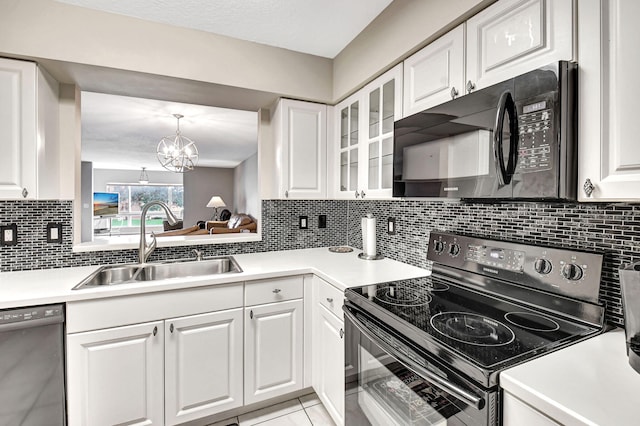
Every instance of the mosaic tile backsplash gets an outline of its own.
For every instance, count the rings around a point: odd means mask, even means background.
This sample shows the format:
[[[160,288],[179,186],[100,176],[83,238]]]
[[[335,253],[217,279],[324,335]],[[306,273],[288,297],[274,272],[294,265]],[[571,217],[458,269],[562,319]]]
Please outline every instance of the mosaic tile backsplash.
[[[395,200],[391,201],[289,200],[266,200],[262,202],[262,241],[232,244],[161,248],[155,251],[150,260],[189,257],[193,248],[201,249],[205,256],[283,250],[347,244],[356,247],[361,247],[360,219],[370,212],[378,219],[377,243],[379,251],[387,257],[428,269],[432,266],[425,260],[430,230],[444,231],[517,242],[600,252],[604,254],[604,262],[601,301],[607,304],[607,322],[622,326],[623,320],[618,270],[620,265],[640,260],[640,204],[626,205],[534,203],[505,203],[489,204],[436,201]],[[18,245],[0,247],[0,271],[10,271],[130,262],[136,262],[138,250],[72,253],[72,201],[0,201],[0,225],[18,224]],[[63,243],[47,243],[46,238],[46,227],[49,222],[62,223]],[[397,234],[389,235],[386,231],[387,217],[395,217]],[[298,216],[308,216],[309,228],[305,230],[298,229]],[[318,228],[317,217],[320,213],[327,215],[327,228]]]

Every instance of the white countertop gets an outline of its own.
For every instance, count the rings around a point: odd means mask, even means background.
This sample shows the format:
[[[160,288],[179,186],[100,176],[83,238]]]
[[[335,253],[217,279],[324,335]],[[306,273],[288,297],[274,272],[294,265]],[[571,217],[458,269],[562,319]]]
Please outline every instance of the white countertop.
[[[579,425],[640,425],[640,374],[631,368],[626,355],[625,334],[623,329],[615,329],[603,334],[504,371],[500,375],[500,385],[504,389],[536,409],[562,424]]]
[[[332,253],[326,248],[307,249],[233,255],[244,272],[215,275],[203,277],[192,277],[145,282],[72,290],[72,288],[98,268],[94,266],[0,273],[0,309],[24,306],[66,302],[153,292],[250,280],[311,273],[319,276],[341,290],[349,287],[424,276],[429,275],[430,271],[389,259],[375,260],[362,260],[357,257],[361,251],[357,249],[349,253]]]

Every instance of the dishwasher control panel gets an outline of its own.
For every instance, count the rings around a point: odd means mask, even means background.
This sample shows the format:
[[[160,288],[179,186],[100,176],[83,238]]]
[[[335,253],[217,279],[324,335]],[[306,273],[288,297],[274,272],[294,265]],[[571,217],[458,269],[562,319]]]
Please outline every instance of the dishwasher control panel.
[[[59,304],[57,305],[53,305],[32,307],[20,308],[4,310],[0,310],[0,324],[5,324],[32,321],[32,320],[62,318],[64,314],[63,305]]]

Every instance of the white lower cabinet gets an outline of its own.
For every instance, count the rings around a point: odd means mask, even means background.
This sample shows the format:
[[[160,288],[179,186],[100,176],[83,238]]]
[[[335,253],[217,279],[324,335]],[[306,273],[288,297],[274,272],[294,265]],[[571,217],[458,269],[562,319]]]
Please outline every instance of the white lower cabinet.
[[[207,416],[243,405],[242,384],[242,308],[197,315],[129,326],[118,327],[69,335],[67,340],[69,373],[69,425],[110,425],[117,424],[140,425],[160,424],[173,425]]]
[[[342,308],[344,297],[342,292],[320,278],[314,277],[313,284],[313,305],[314,309],[313,320],[313,339],[312,346],[313,350],[312,359],[313,370],[312,375],[312,385],[319,398],[334,421],[339,426],[344,424],[345,398],[345,362],[344,339],[344,322],[342,314]]]
[[[67,341],[68,422],[70,426],[76,425],[89,426],[125,424],[130,425],[160,425],[164,423],[164,404],[163,379],[164,329],[162,320],[147,323],[68,335]]]
[[[230,284],[67,303],[67,397],[69,426],[117,425],[175,425],[243,406],[243,283]]]
[[[243,309],[236,309],[168,320],[164,321],[165,343],[165,420],[167,425],[173,425],[207,416],[243,405],[243,341]]]
[[[503,394],[503,426],[559,426],[560,424],[552,419],[506,391]]]
[[[316,342],[314,355],[316,370],[314,388],[323,404],[337,425],[344,424],[345,393],[344,378],[344,323],[320,304],[318,307],[317,326],[314,332]]]
[[[245,389],[244,394],[245,404],[250,404],[298,390],[303,389],[303,299],[285,301],[249,307],[245,307]]]

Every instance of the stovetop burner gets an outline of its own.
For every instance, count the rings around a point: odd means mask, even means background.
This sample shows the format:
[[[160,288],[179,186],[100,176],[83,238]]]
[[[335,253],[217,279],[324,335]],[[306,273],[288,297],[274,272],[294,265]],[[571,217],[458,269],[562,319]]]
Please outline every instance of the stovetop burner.
[[[385,304],[401,307],[408,307],[425,305],[429,303],[432,299],[429,294],[419,294],[414,291],[410,291],[402,286],[391,285],[389,286],[383,287],[376,290],[375,299]]]
[[[543,332],[550,332],[558,330],[560,326],[558,322],[546,316],[540,314],[528,312],[510,312],[504,315],[506,320],[513,324],[528,330]]]
[[[480,315],[462,312],[442,312],[431,317],[430,323],[436,331],[459,342],[479,346],[500,346],[508,344],[514,340],[515,336],[514,332],[507,326],[495,320]]]

